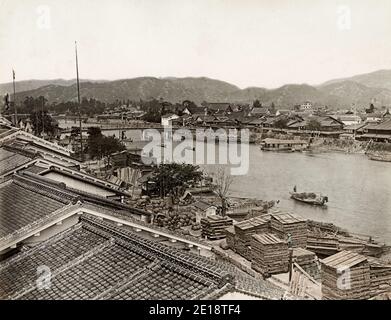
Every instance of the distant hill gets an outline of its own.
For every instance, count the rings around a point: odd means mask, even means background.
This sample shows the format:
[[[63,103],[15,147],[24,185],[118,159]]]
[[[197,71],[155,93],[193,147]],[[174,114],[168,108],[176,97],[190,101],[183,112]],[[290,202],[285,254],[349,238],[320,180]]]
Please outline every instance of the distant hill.
[[[37,80],[33,79],[31,80],[16,81],[16,92],[21,92],[33,90],[37,89],[41,87],[51,85],[68,86],[76,83],[76,79],[67,80],[63,79],[41,80]],[[3,95],[7,93],[13,93],[13,82],[9,82],[0,84],[0,95]],[[81,79],[80,82],[88,82],[86,81],[95,82],[103,82],[106,80],[93,80]]]
[[[322,87],[331,84],[337,83],[339,82],[350,81],[362,84],[368,87],[383,88],[391,90],[391,70],[379,70],[374,72],[363,74],[358,75],[346,78],[336,79],[331,80],[324,83],[319,87]]]
[[[83,80],[81,86],[81,97],[92,97],[104,102],[112,102],[116,100],[135,100],[163,99],[174,103],[186,100],[191,100],[199,104],[203,101],[214,102],[234,102],[251,103],[258,98],[262,104],[269,105],[273,102],[279,108],[289,108],[308,100],[317,105],[325,105],[336,108],[348,108],[353,104],[362,107],[367,107],[372,101],[377,106],[391,106],[391,71],[382,70],[370,74],[354,76],[346,80],[331,80],[319,86],[312,86],[305,84],[288,84],[276,89],[271,89],[252,87],[242,89],[223,81],[203,77],[199,78],[174,78],[170,77],[164,78],[144,77],[111,81],[105,81]],[[50,102],[75,101],[77,97],[75,80],[34,80],[17,83],[17,87],[21,90],[23,86],[32,88],[17,94],[19,100],[27,96],[37,97],[41,95],[45,96]],[[0,89],[5,87],[10,84],[2,84]],[[388,80],[390,84],[388,89]]]
[[[349,80],[339,82],[331,83],[320,87],[319,90],[330,96],[337,97],[340,104],[350,105],[354,103],[359,106],[366,106],[371,102],[377,105],[391,105],[391,90],[382,88],[373,87],[369,87],[364,85],[360,83]]]
[[[146,100],[154,98],[161,98],[168,101],[175,102],[181,102],[187,99],[200,103],[203,101],[228,101],[231,94],[240,90],[239,88],[226,82],[205,78],[167,78],[161,79],[150,77],[140,77],[142,78],[126,79],[100,83],[84,82],[80,87],[81,97],[92,97],[105,102],[111,102],[117,99],[124,100],[128,99],[135,100],[141,99]],[[51,84],[37,89],[21,92],[17,96],[22,99],[26,96],[31,96],[36,97],[43,94],[50,102],[55,102],[75,100],[77,96],[76,85],[64,86]]]

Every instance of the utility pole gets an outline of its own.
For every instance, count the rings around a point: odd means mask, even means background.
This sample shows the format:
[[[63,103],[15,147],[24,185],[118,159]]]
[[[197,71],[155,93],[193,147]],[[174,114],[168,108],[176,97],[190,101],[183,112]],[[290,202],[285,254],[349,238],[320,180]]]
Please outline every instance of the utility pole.
[[[85,161],[84,160],[83,148],[82,133],[82,128],[81,113],[80,104],[81,106],[80,95],[79,74],[78,65],[77,43],[75,40],[75,46],[76,62],[76,66],[77,82],[77,86],[78,104],[79,124],[80,132],[80,152],[81,162]]]
[[[17,113],[16,98],[15,80],[15,72],[16,71],[12,70],[13,74],[13,97],[14,107],[15,127],[18,127]]]

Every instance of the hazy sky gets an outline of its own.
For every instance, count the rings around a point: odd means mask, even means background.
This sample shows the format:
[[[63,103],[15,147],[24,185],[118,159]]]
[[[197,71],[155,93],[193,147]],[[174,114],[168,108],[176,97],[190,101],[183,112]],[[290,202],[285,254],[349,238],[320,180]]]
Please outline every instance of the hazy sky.
[[[91,0],[0,0],[0,82],[12,81],[12,67],[16,72],[17,80],[32,79],[75,78],[74,53],[74,41],[78,40],[80,77],[92,79],[116,79],[143,76],[168,77],[205,76],[230,82],[242,88],[252,86],[277,87],[287,83],[303,83],[316,84],[335,77],[341,77],[383,69],[391,69],[391,0],[342,0],[275,0],[271,1],[255,0]]]

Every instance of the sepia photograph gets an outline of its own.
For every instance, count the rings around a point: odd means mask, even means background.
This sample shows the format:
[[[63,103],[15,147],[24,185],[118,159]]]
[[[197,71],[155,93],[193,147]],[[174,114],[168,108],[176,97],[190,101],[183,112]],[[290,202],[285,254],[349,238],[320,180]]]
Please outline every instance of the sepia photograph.
[[[196,0],[67,0],[0,0],[0,300],[126,300],[130,304],[141,300],[143,316],[183,318],[194,316],[211,319],[217,316],[236,319],[272,300],[282,300],[281,305],[300,300],[391,300],[391,2],[387,0]]]

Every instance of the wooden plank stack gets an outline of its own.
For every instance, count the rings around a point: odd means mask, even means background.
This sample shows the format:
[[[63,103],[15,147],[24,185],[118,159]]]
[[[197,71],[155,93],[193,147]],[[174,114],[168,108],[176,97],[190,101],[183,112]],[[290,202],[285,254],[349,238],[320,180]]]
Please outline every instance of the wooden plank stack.
[[[275,235],[271,233],[264,233],[260,234],[252,235],[251,246],[252,260],[251,267],[256,271],[261,273],[264,277],[268,277],[273,274],[283,273],[288,272],[289,262],[289,256],[288,245],[286,241],[282,240]]]
[[[247,259],[247,260],[251,260],[252,257],[251,252],[251,238],[253,234],[264,232],[268,232],[270,223],[270,215],[265,215],[242,221],[238,223],[234,226],[235,230],[235,250],[233,250]]]
[[[371,279],[370,278],[370,268],[369,263],[366,257],[356,253],[348,251],[342,251],[325,259],[321,260],[321,268],[322,290],[323,299],[334,299],[338,300],[343,299],[368,299],[370,296]]]
[[[210,240],[216,240],[223,239],[227,236],[226,235],[225,229],[233,224],[233,220],[227,217],[224,217],[216,215],[212,215],[201,219],[202,235],[202,237],[205,237]]]
[[[231,226],[225,229],[226,237],[226,241],[228,248],[234,251],[235,251],[235,245],[236,239],[235,234],[235,230],[233,226]]]
[[[370,267],[370,280],[371,278],[370,295],[372,297],[387,292],[391,292],[391,265],[383,263],[376,259],[372,258],[368,258],[369,263]]]
[[[326,257],[335,254],[340,251],[338,238],[334,236],[335,237],[329,236],[316,236],[312,234],[308,236],[307,240],[307,244],[306,248],[311,251],[322,257]]]
[[[292,243],[291,246],[294,247],[300,247],[305,248],[307,244],[307,221],[304,219],[294,214],[290,213],[272,213],[271,216],[270,225],[272,232],[277,234],[281,239],[287,239],[289,234],[291,234]]]
[[[316,280],[320,280],[320,269],[318,266],[316,254],[308,250],[301,248],[294,248],[293,251],[292,258],[293,262],[295,262],[306,272],[313,278]]]

